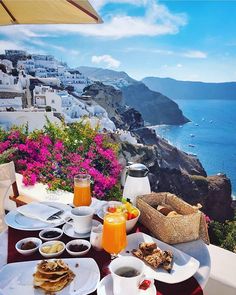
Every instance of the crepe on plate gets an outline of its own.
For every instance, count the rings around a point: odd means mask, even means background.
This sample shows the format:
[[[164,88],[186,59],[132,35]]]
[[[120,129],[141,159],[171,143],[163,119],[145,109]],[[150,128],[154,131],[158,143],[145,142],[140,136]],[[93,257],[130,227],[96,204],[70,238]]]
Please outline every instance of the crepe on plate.
[[[40,288],[46,291],[47,292],[56,292],[61,290],[65,287],[74,279],[75,275],[69,268],[67,264],[65,264],[63,260],[59,259],[59,260],[48,261],[44,260],[40,262],[37,266],[37,270],[36,271],[33,275],[34,279],[33,281],[35,289],[36,288]]]

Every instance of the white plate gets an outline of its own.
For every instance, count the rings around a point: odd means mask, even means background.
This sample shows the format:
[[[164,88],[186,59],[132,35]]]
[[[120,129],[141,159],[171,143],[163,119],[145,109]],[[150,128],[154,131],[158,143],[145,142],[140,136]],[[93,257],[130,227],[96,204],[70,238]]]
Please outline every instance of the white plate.
[[[109,274],[100,281],[97,288],[97,295],[112,295],[114,294],[112,289],[113,287],[112,277],[111,274]],[[155,295],[156,293],[156,289],[154,285],[153,286],[149,288],[146,290],[141,290],[136,294],[134,295]],[[123,294],[127,295],[126,294],[125,291],[125,289]]]
[[[17,210],[13,210],[8,213],[5,217],[5,222],[8,226],[13,228],[15,229],[29,231],[36,230],[40,230],[44,229],[48,227],[55,227],[61,225],[65,222],[63,218],[63,217],[67,211],[68,213],[71,209],[71,207],[67,205],[61,203],[55,202],[42,202],[43,204],[57,208],[61,210],[64,210],[64,213],[60,216],[61,218],[52,223],[52,222],[49,223],[43,222],[39,220],[24,216],[24,215],[20,214]]]
[[[9,295],[17,295],[21,294],[28,295],[41,295],[45,294],[42,290],[33,288],[33,275],[40,260],[33,261],[7,264],[0,271],[0,294]],[[69,265],[70,269],[74,272],[76,276],[72,282],[65,288],[61,291],[56,294],[62,295],[84,295],[89,294],[96,290],[98,284],[100,279],[100,272],[97,264],[94,259],[90,258],[71,258],[69,259],[63,259],[63,261]],[[75,267],[77,263],[79,266]]]
[[[174,256],[173,261],[173,267],[170,274],[165,270],[160,268],[155,270],[146,264],[145,273],[147,276],[166,283],[172,284],[181,282],[189,278],[195,274],[198,269],[200,264],[198,260],[173,247],[146,234],[142,233],[133,233],[135,234],[128,235],[127,238],[128,245],[124,251],[120,253],[123,256],[128,255],[132,255],[131,252],[133,249],[137,249],[140,243],[145,242],[156,242],[158,247],[164,250],[171,250]],[[127,250],[131,253],[126,253]]]
[[[63,227],[62,229],[64,233],[68,236],[72,238],[77,238],[81,239],[85,238],[90,237],[91,231],[87,233],[81,234],[77,233],[73,230],[73,226],[70,224],[66,223]],[[99,221],[95,220],[92,221],[92,226],[95,227],[101,224]]]

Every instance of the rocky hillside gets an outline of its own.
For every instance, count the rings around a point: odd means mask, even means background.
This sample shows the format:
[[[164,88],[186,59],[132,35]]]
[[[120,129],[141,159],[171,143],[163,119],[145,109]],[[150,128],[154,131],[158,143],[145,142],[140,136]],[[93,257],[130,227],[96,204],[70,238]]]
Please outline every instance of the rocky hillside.
[[[112,86],[106,85],[100,82],[97,82],[89,86],[84,89],[84,94],[91,96],[92,99],[106,110],[110,119],[115,123],[116,127],[121,129],[128,130],[133,130],[144,126],[144,121],[140,112],[131,107],[125,106],[123,102],[123,96],[120,90],[116,89]]]
[[[121,158],[123,161],[129,161],[138,162],[146,164],[150,171],[149,175],[152,191],[161,192],[171,192],[182,198],[187,202],[193,205],[201,203],[203,207],[203,210],[210,218],[221,222],[233,218],[233,210],[231,206],[232,202],[231,193],[231,185],[230,181],[225,175],[207,176],[205,171],[198,159],[181,151],[174,147],[164,140],[155,135],[155,131],[145,128],[142,131],[135,131],[137,138],[147,145],[133,145],[129,143],[122,143],[122,149]]]
[[[122,91],[125,103],[135,108],[140,111],[145,121],[153,125],[165,124],[170,125],[178,125],[183,124],[189,122],[189,121],[183,114],[176,103],[167,97],[158,92],[152,91],[146,86],[142,83],[135,83],[123,88],[122,87]]]
[[[190,81],[180,81],[169,78],[149,77],[145,77],[142,81],[147,87],[154,91],[160,92],[165,95],[170,97],[173,99],[195,99],[199,100],[206,99],[221,99],[219,100],[229,99],[236,100],[236,82],[213,83],[209,83]]]
[[[169,98],[161,94],[162,93],[152,91],[141,82],[139,82],[131,78],[127,73],[123,72],[119,72],[100,68],[88,67],[78,67],[79,71],[93,80],[100,81],[105,85],[109,85],[121,90],[124,98],[124,103],[134,108],[140,112],[145,121],[150,123],[152,125],[165,124],[176,125],[180,125],[185,123],[189,121],[183,114],[176,103]]]

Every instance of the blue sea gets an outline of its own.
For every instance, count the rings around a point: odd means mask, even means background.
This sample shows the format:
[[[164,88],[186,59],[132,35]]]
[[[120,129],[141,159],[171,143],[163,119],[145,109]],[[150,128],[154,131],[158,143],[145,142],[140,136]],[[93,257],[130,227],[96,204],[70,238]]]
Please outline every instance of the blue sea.
[[[178,148],[192,154],[196,154],[200,160],[208,175],[213,175],[219,173],[225,173],[231,180],[234,195],[236,195],[236,101],[224,100],[175,100],[185,115],[192,121],[182,126],[173,126],[165,125],[153,127],[159,135],[165,138]]]

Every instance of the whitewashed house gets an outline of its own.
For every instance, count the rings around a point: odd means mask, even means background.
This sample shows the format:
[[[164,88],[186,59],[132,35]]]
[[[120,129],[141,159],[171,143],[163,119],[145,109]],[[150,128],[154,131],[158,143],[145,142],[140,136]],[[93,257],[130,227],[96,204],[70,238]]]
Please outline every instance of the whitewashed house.
[[[28,59],[24,60],[18,60],[17,64],[17,68],[20,70],[25,70],[27,73],[35,71],[35,63],[33,59]]]
[[[0,91],[14,91],[19,88],[18,87],[17,83],[18,81],[17,77],[13,76],[3,72],[4,71],[0,70]]]
[[[7,72],[11,72],[11,71],[13,68],[12,62],[10,60],[6,59],[2,59],[2,61],[0,58],[0,64],[3,64],[6,68]]]
[[[92,84],[91,83],[90,79],[89,79],[83,75],[77,70],[67,70],[58,75],[61,81],[64,86],[70,86],[74,87],[75,91],[79,93],[82,93],[84,88],[90,84]]]
[[[38,68],[53,69],[57,69],[57,67],[59,64],[59,62],[51,55],[38,55],[34,54],[33,56],[32,54],[32,59],[33,59],[35,63],[35,67]]]
[[[34,106],[38,107],[39,108],[45,108],[49,105],[52,109],[53,110],[57,112],[62,112],[62,103],[61,98],[57,93],[57,91],[53,89],[49,86],[35,86],[34,90],[33,91],[33,98]]]
[[[35,77],[43,78],[47,78],[47,72],[45,68],[36,68],[35,73]]]

